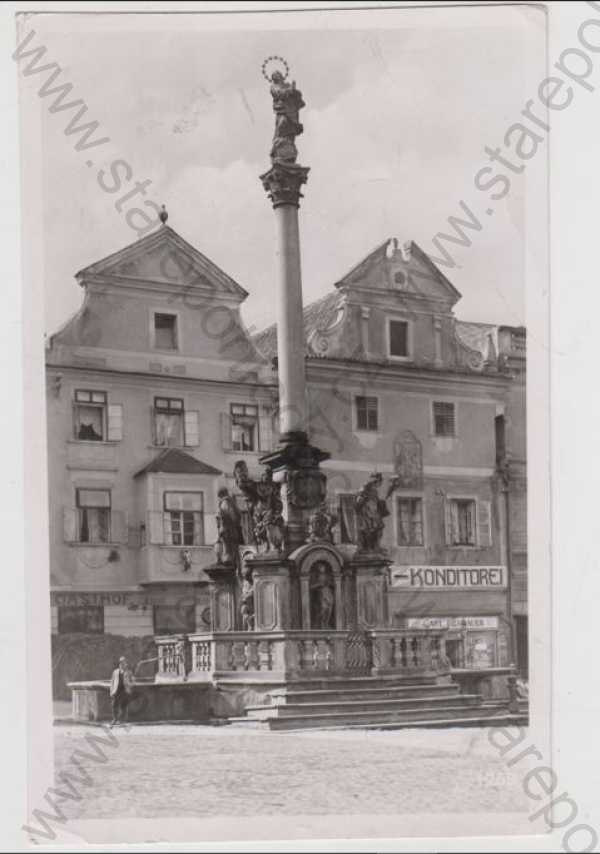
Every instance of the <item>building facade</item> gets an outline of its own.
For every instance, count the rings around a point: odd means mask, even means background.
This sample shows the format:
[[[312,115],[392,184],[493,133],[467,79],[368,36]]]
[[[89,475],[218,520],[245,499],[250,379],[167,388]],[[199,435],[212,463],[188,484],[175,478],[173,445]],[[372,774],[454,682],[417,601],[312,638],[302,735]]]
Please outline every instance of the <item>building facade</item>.
[[[85,296],[80,311],[48,341],[47,356],[52,629],[58,635],[112,635],[126,638],[202,630],[210,626],[208,580],[202,570],[215,560],[217,491],[224,485],[234,492],[233,463],[243,458],[252,474],[260,475],[259,458],[278,444],[276,329],[249,337],[239,314],[246,291],[164,223],[157,231],[76,274]],[[525,672],[527,643],[525,420],[525,330],[457,321],[453,310],[461,295],[417,246],[388,240],[357,265],[326,296],[305,308],[306,358],[311,442],[332,455],[323,466],[328,478],[328,501],[338,517],[334,538],[350,553],[356,546],[353,496],[374,470],[397,479],[383,541],[392,561],[388,594],[390,623],[412,626],[442,626],[448,629],[448,654],[456,669],[501,667],[518,658]]]

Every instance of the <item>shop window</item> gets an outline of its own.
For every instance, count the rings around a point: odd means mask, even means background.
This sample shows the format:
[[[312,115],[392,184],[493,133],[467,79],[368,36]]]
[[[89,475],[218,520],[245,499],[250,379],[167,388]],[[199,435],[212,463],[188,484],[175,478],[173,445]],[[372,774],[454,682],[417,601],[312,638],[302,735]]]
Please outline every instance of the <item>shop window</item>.
[[[187,601],[173,605],[160,604],[154,606],[153,615],[154,635],[164,635],[188,633],[195,633],[196,627],[195,604]]]
[[[111,497],[110,490],[90,489],[76,489],[76,502],[78,521],[78,541],[82,543],[98,544],[98,543],[110,543]]]
[[[77,633],[100,634],[104,633],[104,608],[101,606],[58,606],[58,633],[62,634],[69,633]]]
[[[156,349],[167,350],[176,350],[178,346],[177,341],[177,316],[172,314],[158,313],[154,313],[154,345]]]
[[[355,398],[356,414],[356,426],[357,430],[374,431],[378,431],[378,400],[376,397],[364,396],[358,396]]]
[[[258,406],[245,404],[231,404],[230,408],[231,430],[231,444],[232,450],[240,452],[252,452],[258,450]]]
[[[394,320],[389,320],[389,356],[397,358],[408,358],[409,354],[408,333],[409,335],[408,325],[408,321]]]
[[[74,411],[75,421],[75,438],[79,440],[92,441],[103,441],[106,436],[106,420],[107,398],[106,392],[90,390],[76,390]]]
[[[175,546],[195,546],[204,545],[203,492],[164,492],[164,504],[165,544]]]
[[[454,403],[446,402],[433,402],[433,408],[434,434],[437,436],[455,436],[455,407]]]
[[[399,497],[397,500],[397,544],[400,546],[422,546],[424,543],[423,528],[423,503],[421,498],[405,497]]]
[[[355,544],[357,540],[356,520],[355,499],[354,494],[340,494],[338,497],[338,513],[340,529],[340,542],[347,544]]]
[[[183,445],[184,420],[184,406],[183,399],[156,397],[154,401],[154,442],[156,446],[171,447],[179,447]]]
[[[476,504],[475,500],[469,499],[453,499],[449,501],[449,545],[471,546],[476,544]]]

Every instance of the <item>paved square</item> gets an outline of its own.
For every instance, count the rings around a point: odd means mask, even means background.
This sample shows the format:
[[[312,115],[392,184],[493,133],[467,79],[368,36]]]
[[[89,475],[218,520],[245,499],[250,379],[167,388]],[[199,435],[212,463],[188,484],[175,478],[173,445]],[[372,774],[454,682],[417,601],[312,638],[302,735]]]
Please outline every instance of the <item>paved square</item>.
[[[79,758],[93,781],[89,786],[79,786],[80,801],[64,801],[62,806],[69,820],[133,818],[316,815],[471,813],[526,813],[527,804],[518,769],[508,769],[488,739],[488,729],[409,730],[390,732],[353,730],[331,732],[273,733],[239,727],[146,725],[115,728],[114,739],[99,743],[107,761]],[[87,736],[107,737],[101,728],[88,726],[55,727],[56,775],[69,771],[80,777],[71,757],[78,748],[93,753]]]

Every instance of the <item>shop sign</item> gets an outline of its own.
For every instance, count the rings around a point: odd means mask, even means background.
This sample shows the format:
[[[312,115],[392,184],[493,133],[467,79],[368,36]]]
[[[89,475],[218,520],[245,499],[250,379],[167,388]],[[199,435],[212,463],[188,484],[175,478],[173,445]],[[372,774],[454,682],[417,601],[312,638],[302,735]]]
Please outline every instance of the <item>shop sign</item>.
[[[492,589],[501,590],[506,588],[506,566],[391,566],[391,577],[392,587],[399,588],[442,590],[477,589]]]
[[[128,591],[89,591],[81,592],[77,591],[67,592],[51,591],[51,605],[56,606],[105,606],[109,605],[131,607],[147,607],[152,602],[147,594]]]
[[[499,624],[498,617],[492,616],[467,616],[463,617],[443,617],[407,618],[406,622],[407,628],[420,629],[435,629],[450,630],[497,629]]]

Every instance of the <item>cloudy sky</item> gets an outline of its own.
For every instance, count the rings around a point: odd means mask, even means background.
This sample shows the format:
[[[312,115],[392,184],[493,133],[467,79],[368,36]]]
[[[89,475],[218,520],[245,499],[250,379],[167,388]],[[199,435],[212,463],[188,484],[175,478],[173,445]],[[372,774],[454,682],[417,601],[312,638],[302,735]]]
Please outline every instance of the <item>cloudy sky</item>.
[[[44,157],[42,176],[47,332],[53,332],[80,305],[82,294],[73,277],[76,271],[136,240],[136,234],[114,206],[115,198],[98,187],[97,171],[117,158],[128,162],[134,181],[150,180],[145,198],[167,205],[170,225],[250,291],[243,310],[246,324],[257,329],[274,320],[274,217],[257,176],[267,168],[273,121],[269,92],[260,70],[263,59],[273,53],[285,56],[307,105],[301,114],[306,133],[297,139],[301,163],[312,168],[301,209],[302,259],[305,303],[325,293],[348,269],[387,238],[413,239],[426,251],[438,254],[430,241],[438,231],[448,230],[447,216],[459,213],[460,198],[480,213],[486,198],[473,187],[473,175],[487,160],[483,147],[501,145],[503,136],[543,77],[545,17],[540,10],[521,7],[472,8],[294,15],[245,16],[169,15],[36,15],[26,23],[64,72],[59,80],[73,83],[73,96],[82,98],[110,142],[86,152],[74,151],[74,138],[63,134],[70,112],[49,114],[47,102],[34,94],[42,75],[27,81],[25,99],[40,115]],[[517,180],[469,249],[453,251],[461,267],[444,271],[464,296],[455,309],[461,319],[513,324],[524,323],[525,177]]]

